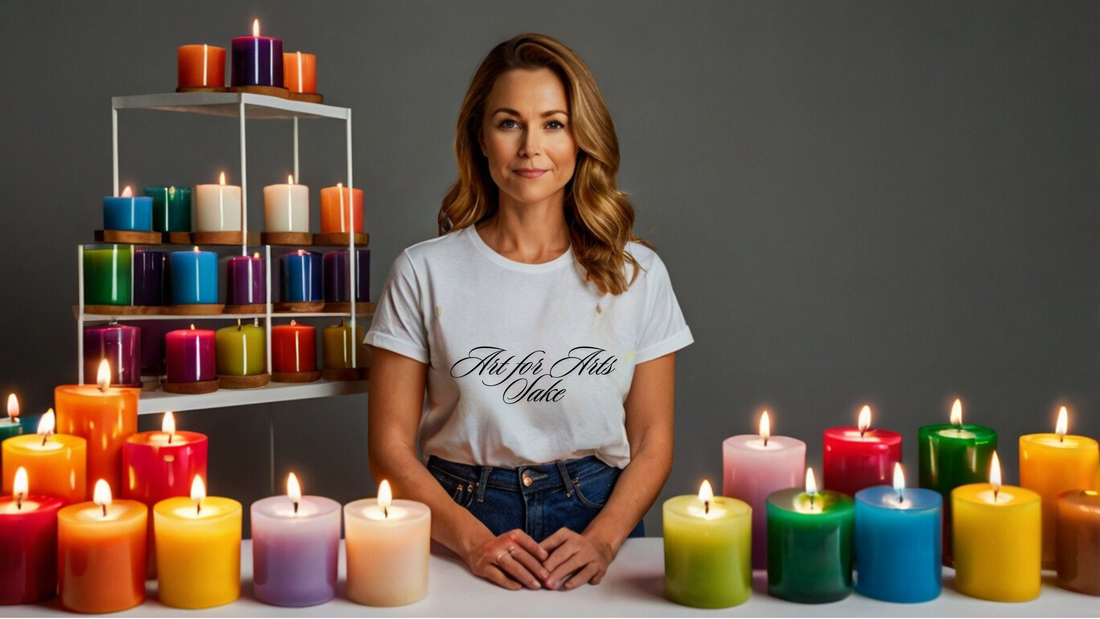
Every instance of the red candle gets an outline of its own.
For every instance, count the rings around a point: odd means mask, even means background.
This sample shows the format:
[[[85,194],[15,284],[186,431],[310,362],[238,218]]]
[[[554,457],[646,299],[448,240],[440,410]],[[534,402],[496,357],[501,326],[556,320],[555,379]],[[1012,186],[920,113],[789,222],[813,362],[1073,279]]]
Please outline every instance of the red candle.
[[[894,465],[901,461],[901,435],[895,432],[870,428],[871,407],[864,406],[860,413],[858,427],[840,427],[827,429],[824,433],[824,489],[841,492],[850,496],[867,487],[891,484]]]
[[[171,383],[187,383],[215,380],[215,334],[213,330],[196,329],[192,324],[190,329],[173,331],[166,334],[166,349],[167,381]]]
[[[26,470],[21,467],[17,471],[13,496],[0,499],[0,605],[27,604],[54,597],[57,591],[57,514],[63,503],[59,498],[28,494],[29,485]]]
[[[316,371],[316,329],[312,326],[297,324],[293,319],[289,325],[281,325],[272,327],[272,361],[273,371],[278,373],[301,372],[311,372]]]

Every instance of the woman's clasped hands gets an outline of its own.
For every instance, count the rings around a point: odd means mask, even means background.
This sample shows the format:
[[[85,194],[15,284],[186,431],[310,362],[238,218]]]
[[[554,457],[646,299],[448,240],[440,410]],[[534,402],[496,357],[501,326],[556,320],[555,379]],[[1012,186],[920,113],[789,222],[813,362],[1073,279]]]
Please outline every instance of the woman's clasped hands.
[[[540,543],[521,530],[513,530],[488,540],[473,551],[467,561],[473,573],[510,590],[517,590],[521,588],[569,590],[586,583],[599,584],[615,555],[610,548],[601,548],[586,536],[563,527]]]

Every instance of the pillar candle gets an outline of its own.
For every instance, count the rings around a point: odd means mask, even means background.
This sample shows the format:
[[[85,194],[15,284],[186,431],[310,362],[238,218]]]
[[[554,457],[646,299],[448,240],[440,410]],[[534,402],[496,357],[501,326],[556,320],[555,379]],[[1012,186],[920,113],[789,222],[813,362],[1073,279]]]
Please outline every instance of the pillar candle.
[[[324,298],[326,302],[348,302],[351,298],[349,290],[349,250],[338,250],[323,254],[323,278]],[[355,297],[357,302],[364,303],[369,301],[370,283],[370,250],[362,249],[356,249],[355,253],[356,259],[355,288]]]
[[[307,186],[294,183],[293,176],[288,176],[287,184],[276,184],[265,186],[263,192],[264,196],[265,230],[269,232],[286,232],[309,233],[309,195]]]
[[[131,305],[131,277],[132,246],[109,245],[105,248],[95,249],[84,249],[83,254],[84,302],[87,305]]]
[[[36,493],[32,495],[29,477],[25,469],[19,469],[18,480],[10,495],[0,498],[0,605],[29,604],[54,597],[57,593],[57,514],[63,504],[60,499]]]
[[[856,591],[870,598],[899,603],[916,603],[934,599],[941,594],[942,570],[941,541],[942,519],[941,510],[942,498],[937,492],[919,488],[905,488],[900,465],[896,465],[894,486],[877,486],[859,491],[855,496],[855,530],[854,547],[857,560]]]
[[[765,410],[761,418],[759,435],[740,435],[728,438],[723,443],[723,468],[724,474],[723,495],[745,501],[752,509],[752,541],[753,569],[766,569],[767,561],[766,513],[765,504],[767,496],[776,491],[798,486],[805,467],[805,443],[796,439],[782,436],[770,437],[769,413]]]
[[[119,197],[108,196],[103,199],[104,217],[104,229],[109,230],[138,231],[151,231],[153,227],[153,199],[148,197],[133,197],[131,188],[127,186]]]
[[[94,383],[99,364],[106,359],[110,369],[110,384],[129,387],[141,387],[141,329],[136,327],[111,323],[103,326],[86,327],[84,331],[84,369],[85,383]]]
[[[284,87],[288,88],[291,93],[316,93],[316,56],[311,54],[300,52],[283,53],[284,81]]]
[[[311,372],[316,371],[316,329],[312,326],[299,324],[292,320],[290,324],[273,326],[271,330],[272,362],[272,371],[281,373],[300,372]]]
[[[1059,585],[1067,589],[1092,595],[1100,595],[1100,492],[1092,490],[1072,490],[1061,493],[1055,500],[1057,577]]]
[[[58,572],[61,603],[69,610],[84,613],[104,613],[121,611],[141,604],[145,597],[146,545],[147,509],[139,502],[122,500],[112,502],[109,487],[100,480],[96,485],[94,501],[65,506],[58,513]]]
[[[201,45],[185,45],[178,48],[178,84],[179,88],[194,87],[204,87],[225,88],[225,78],[226,49],[203,44]]]
[[[384,479],[380,485],[378,498],[354,501],[344,507],[347,566],[347,596],[354,602],[370,606],[389,607],[411,604],[424,598],[428,591],[431,519],[430,509],[422,503],[408,500],[392,500],[388,483]]]
[[[192,324],[190,329],[183,329],[170,332],[165,336],[166,348],[167,381],[173,383],[188,383],[212,380],[216,379],[215,338],[215,331],[196,328]]]
[[[54,412],[50,410],[39,420],[38,432],[5,439],[0,447],[3,453],[3,493],[8,494],[14,493],[16,472],[22,467],[35,482],[34,493],[58,498],[65,505],[82,502],[86,499],[87,441],[82,437],[53,433],[55,422]]]
[[[1066,434],[1068,422],[1065,406],[1060,408],[1055,434],[1033,434],[1021,436],[1019,440],[1019,463],[1020,485],[1039,494],[1042,499],[1043,551],[1043,567],[1049,569],[1056,568],[1055,511],[1055,498],[1063,492],[1071,490],[1097,490],[1097,472],[1100,468],[1100,452],[1097,441],[1086,437]]]
[[[363,232],[363,192],[359,189],[350,190],[338,183],[336,187],[321,188],[321,233],[332,233]]]
[[[752,580],[751,549],[752,508],[746,503],[737,499],[713,496],[708,482],[704,481],[699,494],[678,496],[665,501],[662,508],[663,520],[665,575],[665,597],[671,601],[682,605],[701,608],[725,608],[741,604],[750,597]]]
[[[334,597],[337,580],[338,552],[341,529],[341,505],[328,498],[313,496],[302,496],[300,486],[292,473],[288,480],[288,495],[268,497],[251,504],[251,514],[254,594],[260,601],[277,606],[292,607],[310,606],[328,601]]]
[[[240,558],[242,509],[240,503],[227,498],[205,496],[205,487],[201,477],[195,477],[190,497],[169,498],[154,505],[154,530],[157,551],[158,595],[160,602],[169,607],[193,609],[219,606],[236,600],[240,594]]]
[[[165,252],[136,249],[134,253],[133,296],[133,304],[141,306],[159,306],[165,303],[165,268],[166,256]]]
[[[13,394],[9,394],[7,402],[7,418],[0,418],[0,442],[8,438],[25,434],[32,434],[36,431],[38,420],[36,416],[29,417],[21,414],[20,408],[17,397]]]
[[[323,363],[325,369],[346,369],[367,367],[368,354],[366,346],[363,342],[365,337],[365,330],[363,326],[356,326],[354,334],[350,325],[345,325],[343,319],[340,324],[325,328],[322,333],[323,343]],[[355,352],[355,359],[353,364],[352,357],[353,348]]]
[[[310,302],[323,300],[322,293],[322,255],[301,249],[280,256],[282,302]]]
[[[216,355],[216,371],[217,375],[242,376],[253,376],[266,373],[265,329],[255,324],[241,324],[239,320],[237,325],[225,327],[217,330],[215,343]]]
[[[227,304],[232,305],[261,304],[266,303],[266,289],[264,277],[264,261],[258,252],[251,256],[237,256],[229,259],[227,265]]]
[[[817,492],[811,471],[807,470],[807,489],[794,488],[778,491],[769,495],[766,502],[768,550],[768,590],[770,595],[790,601],[804,603],[822,603],[840,600],[850,595],[852,588],[852,543],[854,531],[854,505],[851,497],[835,491]]]
[[[863,488],[890,483],[894,465],[901,461],[901,435],[895,432],[870,428],[870,408],[866,406],[861,410],[858,427],[838,427],[824,430],[824,466],[823,487],[827,490],[834,490],[851,496]]]
[[[181,251],[169,253],[168,259],[171,287],[171,303],[176,304],[216,304],[218,300],[217,253],[201,250],[196,246],[192,251]]]
[[[191,187],[163,186],[150,186],[144,188],[144,194],[153,199],[153,209],[152,214],[153,230],[164,232],[191,232]],[[224,64],[224,50],[222,50],[222,61]]]
[[[282,41],[276,38],[260,36],[258,18],[253,25],[253,35],[233,38],[231,44],[232,86],[259,86],[282,87],[284,78]]]
[[[195,187],[194,197],[195,201],[196,223],[195,230],[204,232],[237,231],[242,230],[241,203],[241,186],[225,185],[225,172],[221,172],[218,184],[200,184]]]

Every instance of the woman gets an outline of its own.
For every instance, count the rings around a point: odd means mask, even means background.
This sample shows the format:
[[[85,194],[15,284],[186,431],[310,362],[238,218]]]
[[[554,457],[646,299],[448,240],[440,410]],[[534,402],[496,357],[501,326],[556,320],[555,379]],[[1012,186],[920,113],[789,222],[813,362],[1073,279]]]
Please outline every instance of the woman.
[[[674,352],[692,342],[663,264],[652,250],[632,234],[633,208],[616,186],[618,145],[609,111],[588,68],[574,52],[550,37],[527,33],[496,46],[478,68],[462,105],[455,141],[460,177],[445,198],[439,214],[440,237],[408,248],[396,259],[365,342],[372,347],[369,434],[371,476],[390,481],[396,494],[431,506],[433,538],[458,554],[476,574],[509,589],[570,589],[585,583],[598,584],[626,537],[643,535],[640,521],[666,481],[672,463]]]

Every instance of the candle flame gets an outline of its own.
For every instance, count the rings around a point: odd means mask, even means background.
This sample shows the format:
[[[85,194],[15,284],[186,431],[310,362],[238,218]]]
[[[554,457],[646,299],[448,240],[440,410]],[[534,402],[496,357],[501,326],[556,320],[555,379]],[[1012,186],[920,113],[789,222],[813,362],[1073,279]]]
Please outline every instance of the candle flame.
[[[259,252],[255,252],[253,257],[256,259],[258,259],[260,258],[260,254]]]
[[[1068,428],[1068,416],[1066,407],[1062,406],[1059,411],[1056,424],[1056,434],[1059,436],[1060,440],[1063,440]]]
[[[258,18],[254,20],[253,26],[252,28],[253,36],[256,37],[260,36],[260,27]]]
[[[120,197],[132,197],[133,194],[130,186],[126,186],[122,192]]]
[[[808,467],[806,472],[805,485],[806,493],[812,497],[817,494],[818,490],[814,474],[812,468]]]
[[[94,488],[93,499],[94,504],[102,507],[104,516],[106,515],[107,507],[111,505],[112,501],[112,496],[111,489],[107,482],[103,479],[99,479],[96,483]]]
[[[27,472],[25,468],[21,466],[16,471],[13,483],[13,495],[19,504],[22,500],[28,493],[29,489],[29,484]]]
[[[338,182],[337,185],[338,190],[342,190],[342,182]]]
[[[389,482],[387,480],[383,480],[379,485],[377,502],[383,509],[384,513],[388,518],[388,508],[392,502],[392,493]]]
[[[8,417],[14,421],[20,415],[20,409],[17,397],[14,393],[8,395],[7,407]]]
[[[162,425],[162,431],[169,435],[169,442],[171,442],[172,438],[176,431],[176,426],[173,413],[170,411],[163,416]]]
[[[871,410],[869,406],[865,405],[861,410],[858,417],[858,428],[862,436],[871,425]]]
[[[293,318],[290,323],[291,326],[295,326],[298,324],[295,319],[294,321]]]
[[[960,399],[956,399],[953,404],[950,416],[950,424],[957,426],[962,426],[962,408]]]
[[[53,433],[55,428],[55,414],[52,408],[51,408],[42,416],[38,424],[37,433],[39,435],[47,436]]]
[[[97,385],[101,391],[105,391],[110,386],[111,372],[110,365],[107,359],[102,359],[97,372]]]
[[[226,178],[225,173],[223,170],[220,174],[219,181],[219,185],[223,185],[223,187],[226,183]]]
[[[294,184],[294,180],[293,175],[288,175],[288,179],[287,182],[289,185],[293,185]]]
[[[1002,474],[998,456],[995,450],[993,453],[989,478],[994,490],[994,499],[1002,486]]]
[[[206,496],[206,490],[205,485],[201,476],[196,475],[193,480],[190,492],[190,497],[192,501],[201,502]]]
[[[190,326],[190,330],[195,330],[195,325],[192,323]]]
[[[895,463],[893,478],[893,486],[898,495],[899,503],[903,501],[903,492],[905,488],[905,478],[903,470],[900,463]]]
[[[292,502],[296,505],[300,502],[302,494],[300,485],[297,478],[294,473],[290,473],[287,482],[287,493]]]
[[[759,434],[762,436],[765,446],[770,438],[770,422],[768,410],[764,410],[761,416],[759,426]]]
[[[704,480],[701,485],[698,496],[701,502],[703,502],[705,513],[709,514],[710,505],[714,498],[714,495],[710,484],[708,480]]]

